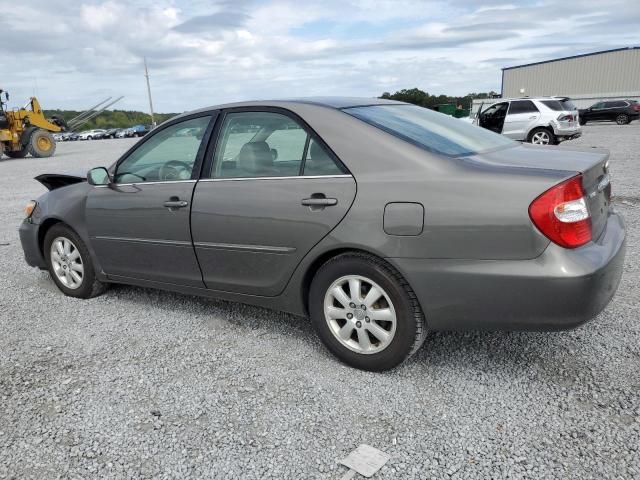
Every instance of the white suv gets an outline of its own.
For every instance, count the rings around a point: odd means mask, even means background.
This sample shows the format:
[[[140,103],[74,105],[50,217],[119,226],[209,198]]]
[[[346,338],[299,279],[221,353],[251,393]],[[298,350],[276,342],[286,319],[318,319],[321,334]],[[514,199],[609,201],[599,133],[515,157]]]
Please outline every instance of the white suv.
[[[568,97],[542,97],[538,98],[523,98],[494,100],[486,109],[482,103],[472,123],[506,136],[515,140],[544,145],[553,145],[562,141],[581,137],[581,131],[577,109]]]

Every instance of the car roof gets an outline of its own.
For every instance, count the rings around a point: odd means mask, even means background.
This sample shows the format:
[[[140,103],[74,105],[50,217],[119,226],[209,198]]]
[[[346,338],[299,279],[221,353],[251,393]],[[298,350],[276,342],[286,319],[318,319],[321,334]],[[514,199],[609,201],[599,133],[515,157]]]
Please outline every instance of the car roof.
[[[229,108],[246,107],[278,107],[300,105],[313,105],[330,108],[339,109],[363,106],[382,105],[405,105],[405,102],[383,99],[379,98],[327,96],[322,97],[311,97],[289,98],[269,100],[259,100],[229,103],[212,106],[184,113],[183,115]]]
[[[489,102],[494,103],[499,103],[505,101],[528,100],[537,100],[535,101],[550,100],[563,101],[570,100],[570,97],[558,96],[545,96],[541,97],[522,97],[504,98],[500,98],[486,99],[488,104]]]

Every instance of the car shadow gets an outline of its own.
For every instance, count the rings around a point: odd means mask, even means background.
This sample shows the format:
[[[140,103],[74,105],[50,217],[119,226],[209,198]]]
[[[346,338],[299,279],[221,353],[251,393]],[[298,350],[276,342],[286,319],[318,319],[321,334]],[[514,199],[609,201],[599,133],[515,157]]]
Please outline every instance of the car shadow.
[[[525,371],[535,371],[546,376],[556,377],[559,363],[564,365],[564,375],[571,375],[583,368],[580,359],[570,354],[571,348],[580,349],[581,338],[570,331],[546,332],[471,331],[467,332],[430,332],[420,350],[410,359],[397,369],[390,371],[400,375],[418,370],[422,373],[441,369],[454,370],[462,374],[494,374],[521,375]],[[146,307],[151,304],[156,308],[185,315],[196,315],[213,328],[219,328],[227,323],[254,331],[260,331],[257,335],[284,336],[302,342],[310,347],[310,354],[318,354],[325,358],[334,358],[327,350],[319,347],[320,343],[308,318],[246,304],[125,285],[113,285],[105,296],[116,295],[119,303],[125,302]]]

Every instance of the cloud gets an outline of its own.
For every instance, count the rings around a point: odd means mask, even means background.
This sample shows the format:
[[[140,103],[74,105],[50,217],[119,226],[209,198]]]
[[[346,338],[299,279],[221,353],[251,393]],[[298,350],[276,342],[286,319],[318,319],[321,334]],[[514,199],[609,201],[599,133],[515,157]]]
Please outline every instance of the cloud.
[[[220,12],[209,15],[196,16],[174,27],[175,31],[187,33],[209,33],[213,32],[217,29],[231,29],[243,26],[250,17],[247,14],[239,12]]]
[[[0,56],[0,69],[5,73],[1,87],[9,90],[18,105],[35,92],[46,107],[84,108],[107,96],[126,95],[119,108],[146,109],[146,89],[142,72],[142,56],[148,57],[154,101],[159,111],[182,111],[210,104],[254,98],[336,94],[370,96],[397,89],[417,86],[432,93],[464,94],[473,91],[500,90],[501,67],[639,43],[640,35],[633,26],[640,23],[640,11],[635,0],[583,0],[579,8],[564,0],[389,0],[322,0],[301,2],[292,0],[85,0],[81,2],[52,2],[48,0],[21,0],[0,15],[0,27],[9,55]]]

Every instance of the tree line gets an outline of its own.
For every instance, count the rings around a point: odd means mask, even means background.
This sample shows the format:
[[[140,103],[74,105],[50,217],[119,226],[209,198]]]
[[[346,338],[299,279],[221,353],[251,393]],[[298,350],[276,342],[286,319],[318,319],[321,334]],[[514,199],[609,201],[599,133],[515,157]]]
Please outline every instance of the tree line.
[[[78,130],[102,129],[117,128],[127,128],[138,124],[147,125],[151,125],[151,118],[149,114],[138,111],[114,110],[106,110],[85,124],[80,126]],[[73,118],[81,114],[83,112],[70,110],[45,110],[44,113],[47,118],[54,116],[61,117],[67,122]],[[178,114],[175,113],[169,113],[167,114],[153,114],[157,125]]]
[[[484,93],[469,93],[463,96],[432,95],[424,91],[417,88],[399,90],[392,94],[388,92],[384,92],[380,98],[401,101],[429,108],[433,108],[437,105],[448,104],[462,105],[463,108],[470,109],[472,100],[476,98],[482,99],[489,98],[493,98],[497,93],[492,91]]]

